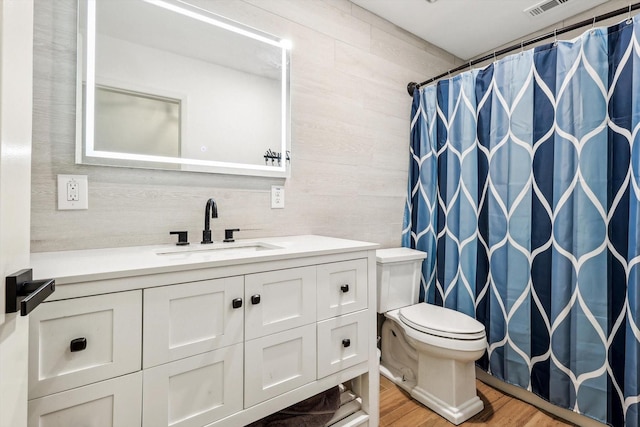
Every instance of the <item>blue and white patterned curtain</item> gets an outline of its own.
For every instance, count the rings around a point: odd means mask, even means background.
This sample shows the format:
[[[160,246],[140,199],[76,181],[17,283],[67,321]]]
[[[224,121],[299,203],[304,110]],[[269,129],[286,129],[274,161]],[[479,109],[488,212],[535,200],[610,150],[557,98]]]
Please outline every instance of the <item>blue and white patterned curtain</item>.
[[[455,309],[474,316],[487,327],[488,349],[479,365],[498,378],[531,391],[553,403],[615,426],[640,426],[639,400],[640,312],[640,84],[640,24],[634,19],[613,27],[593,29],[572,41],[561,41],[507,57],[483,69],[470,71],[414,92],[411,129],[411,157],[407,203],[404,220],[403,245],[426,251],[429,255],[423,266],[421,300]]]

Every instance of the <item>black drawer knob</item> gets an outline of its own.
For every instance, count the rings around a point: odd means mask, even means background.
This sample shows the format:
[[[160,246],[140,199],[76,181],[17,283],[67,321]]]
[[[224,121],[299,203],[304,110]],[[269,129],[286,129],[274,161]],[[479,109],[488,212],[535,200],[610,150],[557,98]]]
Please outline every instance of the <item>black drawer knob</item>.
[[[234,309],[241,308],[243,303],[243,302],[242,298],[234,298],[232,302],[232,306]]]
[[[342,284],[340,288],[343,293],[345,293],[349,291],[349,285],[347,284]]]
[[[260,303],[261,298],[259,294],[258,294],[251,296],[251,301],[253,305],[256,305]]]
[[[85,350],[87,346],[87,339],[83,337],[79,338],[78,338],[71,340],[70,345],[70,351],[72,352],[76,352]]]
[[[342,342],[343,347],[346,348],[350,346],[350,339],[343,339]]]

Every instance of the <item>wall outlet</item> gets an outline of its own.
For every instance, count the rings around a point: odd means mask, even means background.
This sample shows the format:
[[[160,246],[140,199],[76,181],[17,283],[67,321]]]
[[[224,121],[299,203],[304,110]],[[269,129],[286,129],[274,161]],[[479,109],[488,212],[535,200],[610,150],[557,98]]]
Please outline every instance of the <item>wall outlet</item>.
[[[284,186],[271,186],[271,209],[284,209]]]
[[[79,195],[79,189],[80,185],[77,181],[72,179],[73,180],[67,181],[67,190],[66,188],[67,194],[67,198],[66,196],[67,201],[79,201],[80,196]]]
[[[58,179],[58,210],[69,210],[88,209],[88,179],[86,175],[57,175]]]

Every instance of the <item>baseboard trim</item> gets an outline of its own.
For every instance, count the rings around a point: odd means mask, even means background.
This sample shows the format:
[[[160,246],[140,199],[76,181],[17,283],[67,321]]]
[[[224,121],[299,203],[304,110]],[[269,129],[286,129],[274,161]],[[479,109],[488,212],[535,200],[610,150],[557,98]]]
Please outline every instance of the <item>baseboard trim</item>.
[[[476,366],[476,378],[481,381],[490,386],[547,412],[579,426],[584,427],[602,427],[607,425],[587,417],[564,408],[559,407],[550,403],[531,392],[511,384],[509,384],[499,379],[494,377]]]

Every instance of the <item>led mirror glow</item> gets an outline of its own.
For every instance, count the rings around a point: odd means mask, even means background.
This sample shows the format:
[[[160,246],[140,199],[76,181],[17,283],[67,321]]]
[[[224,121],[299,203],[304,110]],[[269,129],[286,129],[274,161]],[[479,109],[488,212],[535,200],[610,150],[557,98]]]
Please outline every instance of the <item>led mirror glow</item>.
[[[290,41],[255,30],[178,0],[79,0],[78,61],[78,137],[76,155],[76,163],[279,177],[288,177],[290,145],[289,61]]]

